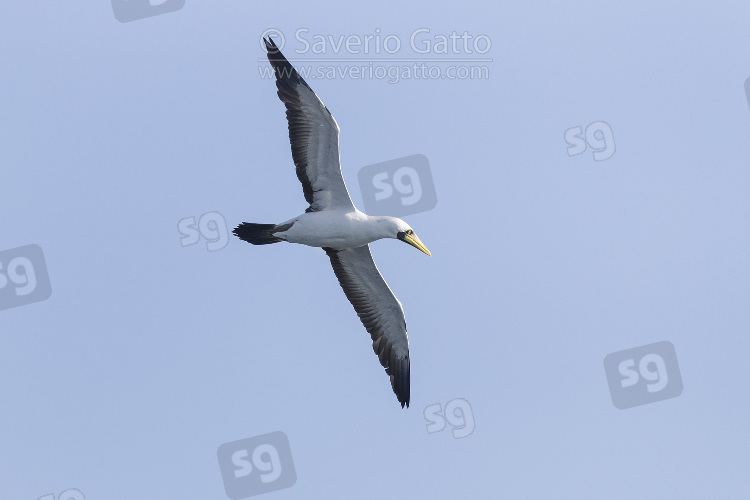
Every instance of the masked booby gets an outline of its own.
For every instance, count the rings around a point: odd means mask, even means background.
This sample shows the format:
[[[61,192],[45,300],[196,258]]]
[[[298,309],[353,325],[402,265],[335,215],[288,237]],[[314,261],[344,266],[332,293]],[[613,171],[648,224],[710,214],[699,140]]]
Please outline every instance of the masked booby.
[[[284,241],[322,248],[328,256],[339,283],[373,341],[373,348],[390,379],[392,388],[402,408],[410,403],[410,368],[409,345],[403,308],[381,275],[374,262],[368,244],[383,238],[396,238],[430,255],[429,251],[406,222],[394,217],[365,215],[352,204],[342,175],[339,156],[339,127],[327,108],[269,37],[265,42],[268,58],[275,71],[277,94],[285,105],[293,160],[305,199],[310,204],[303,214],[278,224],[241,223],[232,231],[237,237],[254,245],[262,245]]]

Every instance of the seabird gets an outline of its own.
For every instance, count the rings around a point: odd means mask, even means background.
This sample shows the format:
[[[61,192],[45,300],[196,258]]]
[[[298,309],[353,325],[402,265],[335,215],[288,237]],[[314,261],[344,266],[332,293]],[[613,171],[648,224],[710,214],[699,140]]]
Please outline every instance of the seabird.
[[[351,201],[342,175],[339,154],[339,127],[328,109],[269,37],[265,42],[268,58],[275,71],[278,96],[285,105],[293,160],[308,206],[304,213],[280,224],[260,224],[243,222],[232,231],[237,237],[254,245],[263,245],[284,241],[322,248],[329,257],[335,274],[346,295],[373,341],[373,348],[390,379],[392,388],[402,408],[410,403],[410,369],[409,346],[403,307],[376,268],[368,244],[383,238],[396,238],[430,255],[429,251],[406,222],[395,217],[369,216],[358,210]]]

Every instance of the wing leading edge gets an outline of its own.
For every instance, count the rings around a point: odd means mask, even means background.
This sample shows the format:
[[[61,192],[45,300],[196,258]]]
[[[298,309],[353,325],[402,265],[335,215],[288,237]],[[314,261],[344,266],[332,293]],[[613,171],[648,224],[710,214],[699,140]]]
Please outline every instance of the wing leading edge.
[[[310,205],[307,212],[341,208],[354,209],[341,172],[339,153],[339,127],[328,109],[280,51],[271,38],[265,41],[268,58],[275,71],[279,99],[285,104],[293,160],[298,178],[302,184],[305,198]]]

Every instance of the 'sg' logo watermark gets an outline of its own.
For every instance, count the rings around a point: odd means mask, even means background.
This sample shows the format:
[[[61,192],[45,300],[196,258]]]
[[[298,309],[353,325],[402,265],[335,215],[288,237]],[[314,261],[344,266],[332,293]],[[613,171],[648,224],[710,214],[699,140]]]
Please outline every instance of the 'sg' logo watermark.
[[[296,473],[287,436],[282,432],[274,432],[263,435],[223,444],[218,448],[217,455],[226,493],[229,498],[236,500],[293,486],[296,481]]]
[[[681,377],[674,347],[670,342],[665,341],[608,354],[604,361],[605,372],[614,406],[620,409],[625,409],[679,396],[683,389]]]
[[[436,206],[437,200],[434,183],[427,158],[423,155],[414,155],[364,167],[358,172],[358,177],[366,212],[373,215],[389,215],[399,217],[430,210]]]
[[[564,134],[565,139],[569,146],[567,151],[569,156],[579,155],[583,153],[587,150],[587,146],[593,150],[593,157],[595,161],[602,161],[611,158],[615,151],[615,143],[612,129],[608,123],[603,121],[598,121],[590,124],[586,127],[585,132],[581,126],[578,126],[567,129]]]
[[[225,219],[221,213],[217,212],[209,212],[201,215],[197,222],[195,217],[189,217],[181,219],[178,223],[178,230],[181,235],[180,243],[183,247],[197,244],[203,236],[206,240],[206,247],[208,251],[215,251],[223,249],[228,243],[229,239],[229,233]]]
[[[133,21],[178,10],[184,6],[186,0],[111,0],[115,18],[122,23]]]
[[[464,438],[474,432],[475,424],[472,408],[469,402],[466,399],[458,398],[450,401],[445,404],[444,411],[440,403],[427,406],[424,411],[424,416],[427,421],[427,432],[430,433],[440,432],[446,428],[446,421],[452,428],[452,433],[454,438]]]
[[[72,489],[68,489],[63,491],[56,497],[54,493],[47,494],[42,496],[37,499],[40,500],[85,500],[85,495],[79,490],[74,488]]]
[[[45,300],[51,296],[51,288],[44,255],[40,247],[33,244],[0,252],[0,310],[7,309]]]

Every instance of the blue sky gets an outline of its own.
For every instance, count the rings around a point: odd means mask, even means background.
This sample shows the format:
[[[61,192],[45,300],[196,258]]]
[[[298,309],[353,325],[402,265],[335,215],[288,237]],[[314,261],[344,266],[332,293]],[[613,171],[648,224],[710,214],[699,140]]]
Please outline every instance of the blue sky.
[[[376,4],[215,2],[186,1],[180,10],[121,24],[109,4],[18,2],[6,5],[0,23],[0,265],[4,251],[34,244],[43,250],[52,292],[48,299],[0,311],[0,398],[2,409],[0,498],[37,498],[75,488],[86,498],[227,498],[216,453],[220,445],[280,431],[287,436],[297,478],[293,486],[264,494],[268,498],[745,498],[749,443],[746,386],[750,350],[749,269],[750,112],[744,86],[750,74],[749,7],[739,1],[696,7],[674,2],[574,3],[380,2]],[[183,247],[178,221],[217,211],[230,229],[240,222],[282,222],[307,208],[291,162],[284,109],[272,81],[264,78],[260,35],[271,27],[286,34],[285,54],[316,67],[370,64],[338,61],[363,56],[327,48],[324,54],[297,53],[296,30],[333,39],[391,34],[403,43],[400,52],[372,56],[387,68],[434,56],[414,53],[408,42],[414,30],[486,36],[492,46],[477,63],[473,54],[436,54],[456,61],[433,64],[486,67],[488,78],[385,79],[344,77],[308,79],[340,125],[343,174],[355,204],[364,209],[357,173],[366,166],[419,154],[429,159],[437,206],[405,217],[431,251],[433,258],[392,240],[372,244],[373,258],[405,308],[412,349],[411,408],[401,410],[370,347],[370,339],[341,291],[323,251],[290,244],[255,247],[233,238],[220,250],[208,251],[205,240]],[[612,401],[603,362],[607,355],[663,341],[673,344],[684,389],[679,396],[621,410]],[[475,431],[455,439],[450,426],[430,434],[424,410],[459,399],[469,401]],[[609,159],[596,161],[591,148],[569,157],[566,130],[606,122],[616,149]]]

